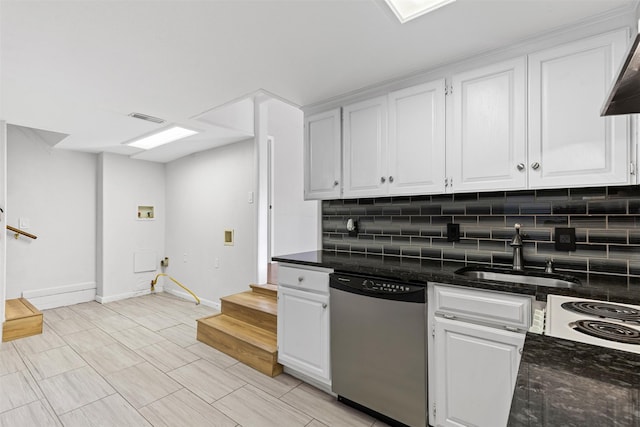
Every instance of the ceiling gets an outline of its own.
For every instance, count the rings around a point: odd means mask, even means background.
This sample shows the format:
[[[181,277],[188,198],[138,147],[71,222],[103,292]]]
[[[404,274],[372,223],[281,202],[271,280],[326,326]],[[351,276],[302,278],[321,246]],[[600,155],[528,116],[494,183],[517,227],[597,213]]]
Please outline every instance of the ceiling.
[[[47,1],[0,0],[0,117],[13,124],[67,135],[55,147],[92,152],[112,152],[164,163],[191,153],[253,136],[253,97],[272,94],[294,105],[303,106],[415,72],[428,69],[497,48],[612,10],[633,7],[638,0],[460,0],[401,26],[381,0],[203,0],[141,0]],[[173,123],[203,131],[198,135],[145,152],[122,144]],[[163,126],[129,117],[133,111],[165,119]]]

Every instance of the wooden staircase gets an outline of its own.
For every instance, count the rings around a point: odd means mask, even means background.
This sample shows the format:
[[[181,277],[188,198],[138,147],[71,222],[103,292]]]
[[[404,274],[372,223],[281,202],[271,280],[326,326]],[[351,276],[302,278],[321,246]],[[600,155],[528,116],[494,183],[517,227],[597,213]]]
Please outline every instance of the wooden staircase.
[[[24,298],[5,300],[5,316],[6,320],[3,324],[3,328],[2,341],[5,342],[42,333],[43,321],[43,316],[41,312]]]
[[[277,286],[268,284],[266,285],[251,285],[251,290],[221,298],[221,313],[208,317],[202,318],[197,321],[197,339],[202,342],[211,346],[269,376],[273,377],[282,373],[282,366],[277,361]]]

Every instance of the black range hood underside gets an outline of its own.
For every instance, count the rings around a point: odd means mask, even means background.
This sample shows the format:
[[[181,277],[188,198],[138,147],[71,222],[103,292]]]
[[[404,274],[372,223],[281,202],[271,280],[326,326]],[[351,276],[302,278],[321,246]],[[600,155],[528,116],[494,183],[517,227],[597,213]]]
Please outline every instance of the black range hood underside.
[[[616,80],[604,105],[601,111],[601,116],[605,116],[640,113],[640,34],[638,34],[630,47]]]

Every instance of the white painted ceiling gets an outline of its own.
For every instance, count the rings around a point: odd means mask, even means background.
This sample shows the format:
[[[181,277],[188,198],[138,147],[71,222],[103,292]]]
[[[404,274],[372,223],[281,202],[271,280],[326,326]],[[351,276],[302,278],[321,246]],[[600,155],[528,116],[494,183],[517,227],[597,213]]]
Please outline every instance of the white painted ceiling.
[[[92,152],[115,152],[143,159],[164,162],[200,150],[244,139],[252,135],[252,95],[261,89],[301,107],[364,87],[498,48],[614,9],[632,7],[638,0],[461,0],[401,26],[381,0],[242,0],[174,1],[116,0],[71,1],[0,0],[0,117],[13,124],[69,135],[55,147]],[[205,132],[145,153],[122,144],[163,126],[128,117],[131,112],[141,112]]]

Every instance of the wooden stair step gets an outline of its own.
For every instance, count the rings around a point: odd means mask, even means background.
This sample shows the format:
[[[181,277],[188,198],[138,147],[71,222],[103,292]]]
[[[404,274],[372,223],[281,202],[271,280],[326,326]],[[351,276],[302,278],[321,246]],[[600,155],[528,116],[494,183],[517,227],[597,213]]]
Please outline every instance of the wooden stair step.
[[[223,314],[262,328],[274,333],[277,333],[277,298],[264,295],[250,291],[239,293],[221,298],[221,310]]]
[[[271,377],[279,375],[282,371],[282,366],[277,361],[277,341],[276,334],[227,315],[221,313],[197,320],[197,339],[201,341]]]
[[[41,312],[24,298],[5,300],[5,315],[6,319],[3,325],[3,332],[2,341],[5,342],[42,333],[43,317]]]
[[[256,293],[266,295],[266,296],[277,297],[278,286],[274,284],[268,283],[266,284],[251,284],[250,286],[253,292]]]

